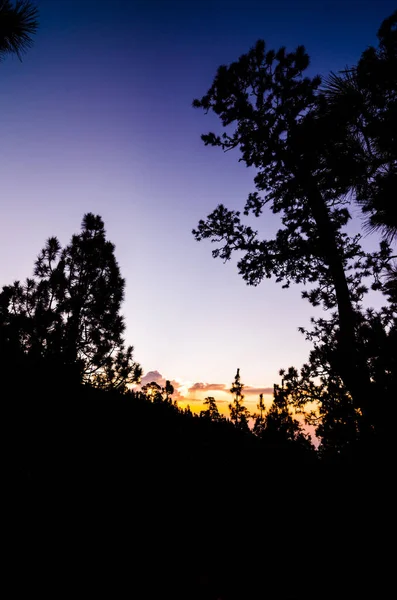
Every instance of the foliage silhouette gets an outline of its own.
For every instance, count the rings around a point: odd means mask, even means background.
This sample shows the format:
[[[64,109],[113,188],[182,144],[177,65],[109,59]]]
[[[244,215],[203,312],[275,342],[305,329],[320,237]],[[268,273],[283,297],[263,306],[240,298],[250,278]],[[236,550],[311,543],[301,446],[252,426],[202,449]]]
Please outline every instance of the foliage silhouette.
[[[266,416],[265,427],[266,435],[276,440],[278,438],[289,443],[296,443],[309,451],[313,449],[309,435],[304,433],[302,425],[294,417],[290,410],[289,399],[289,395],[284,385],[284,380],[282,384],[274,386],[274,400]]]
[[[233,402],[229,405],[230,419],[237,429],[247,432],[249,431],[249,422],[250,414],[247,408],[243,404],[244,395],[242,393],[244,386],[241,382],[239,370],[238,368],[230,391],[234,396]]]
[[[142,387],[142,392],[146,397],[149,401],[157,402],[163,400],[162,393],[162,389],[160,385],[156,382],[155,383],[154,381],[147,384]]]
[[[397,127],[397,11],[383,22],[378,32],[379,48],[370,47],[366,49],[357,65],[338,74],[332,73],[326,81],[324,87],[332,118],[342,124],[341,132],[350,156],[355,159],[356,168],[348,174],[351,178],[350,184],[356,200],[368,216],[367,223],[368,230],[379,229],[384,235],[385,239],[391,241],[397,237],[397,215],[392,201],[397,185],[397,145],[394,133]]]
[[[164,400],[168,403],[172,403],[172,398],[171,398],[175,391],[173,386],[169,380],[166,380],[166,383],[163,390],[164,396]]]
[[[266,412],[266,407],[263,398],[263,394],[259,394],[259,402],[257,405],[257,409],[259,410],[259,414],[253,413],[252,417],[254,420],[253,433],[256,435],[261,436],[265,428],[265,420],[264,416]]]
[[[200,412],[200,417],[209,419],[210,420],[216,422],[223,420],[223,418],[219,411],[214,397],[206,397],[202,403],[208,408]]]
[[[55,370],[61,378],[69,377],[95,387],[110,388],[125,391],[129,385],[138,381],[141,374],[141,367],[133,361],[132,346],[126,347],[123,340],[124,320],[120,313],[120,308],[124,295],[124,284],[114,254],[114,245],[107,240],[103,222],[99,216],[88,213],[83,218],[81,233],[73,236],[69,245],[62,249],[56,237],[50,238],[36,260],[33,278],[28,278],[25,283],[16,282],[10,286],[4,286],[0,295],[0,325],[3,355],[13,355],[16,361],[24,360],[48,370]]]
[[[247,284],[258,285],[264,277],[274,276],[287,287],[293,282],[307,286],[302,295],[315,306],[320,305],[327,310],[336,310],[328,322],[323,319],[314,322],[314,331],[303,331],[316,345],[304,370],[307,385],[314,385],[313,380],[323,375],[322,385],[328,387],[326,394],[332,405],[336,380],[338,389],[348,404],[352,404],[361,437],[372,438],[374,431],[374,404],[377,398],[386,397],[388,406],[393,396],[395,375],[391,374],[388,382],[382,388],[371,376],[374,357],[368,356],[368,347],[365,336],[374,324],[374,319],[384,327],[384,338],[392,339],[389,329],[395,329],[394,307],[387,307],[375,313],[362,314],[362,301],[367,291],[367,280],[372,277],[372,288],[387,292],[380,274],[393,272],[391,246],[384,240],[377,252],[367,253],[361,248],[360,235],[350,237],[344,229],[351,217],[348,208],[353,187],[362,173],[363,151],[359,161],[346,140],[346,120],[340,120],[329,90],[322,90],[320,77],[305,77],[304,72],[309,64],[309,58],[302,45],[294,52],[266,50],[265,42],[259,41],[250,51],[228,66],[220,66],[212,85],[205,95],[192,105],[217,114],[225,131],[221,136],[211,133],[201,136],[205,144],[220,147],[225,151],[240,148],[242,162],[255,169],[254,181],[257,191],[249,194],[244,210],[244,216],[260,217],[268,205],[274,214],[280,213],[282,226],[273,240],[262,240],[252,226],[243,223],[240,213],[220,205],[192,231],[197,240],[209,239],[221,245],[212,251],[213,256],[229,260],[234,252],[242,253],[237,268]],[[301,405],[309,399],[301,393],[299,399]],[[330,343],[326,343],[326,333],[331,335]],[[388,114],[393,115],[391,100]]]
[[[8,55],[16,54],[19,59],[22,60],[22,55],[32,46],[33,42],[32,36],[36,33],[38,26],[38,8],[29,0],[16,0],[15,3],[10,0],[0,0],[0,60],[2,60]]]
[[[259,413],[250,416],[254,421],[252,432],[264,441],[277,452],[290,451],[298,454],[302,452],[314,453],[314,449],[310,435],[305,433],[303,429],[303,425],[295,418],[291,409],[291,404],[289,396],[289,390],[285,388],[283,380],[281,385],[274,385],[274,395],[272,403],[267,411],[263,398],[263,393],[259,397],[259,402],[257,406]]]
[[[164,387],[160,386],[157,382],[153,381],[147,384],[142,387],[142,392],[146,398],[150,401],[155,402],[164,402],[173,405],[172,396],[174,392],[174,388],[168,379],[167,379]],[[176,400],[174,404],[176,407]]]

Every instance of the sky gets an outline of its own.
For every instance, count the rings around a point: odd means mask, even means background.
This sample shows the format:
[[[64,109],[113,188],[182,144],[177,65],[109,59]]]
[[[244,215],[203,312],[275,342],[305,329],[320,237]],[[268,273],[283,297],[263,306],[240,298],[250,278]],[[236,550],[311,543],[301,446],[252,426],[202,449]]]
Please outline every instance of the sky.
[[[307,325],[315,310],[300,297],[300,287],[284,290],[271,279],[256,287],[248,287],[238,275],[235,261],[225,264],[211,257],[211,243],[195,242],[190,230],[221,202],[229,208],[241,208],[253,185],[253,172],[238,162],[238,153],[223,154],[219,149],[204,147],[199,135],[219,127],[214,117],[192,108],[192,100],[205,94],[219,65],[234,61],[260,38],[265,39],[269,48],[305,46],[311,58],[310,74],[325,74],[355,63],[366,46],[376,43],[376,32],[382,20],[396,10],[395,0],[335,0],[331,1],[259,0],[205,0],[198,2],[173,0],[38,0],[41,21],[34,45],[21,62],[12,57],[0,64],[1,163],[0,286],[31,276],[35,258],[49,236],[56,235],[64,245],[78,231],[84,213],[93,212],[103,217],[109,239],[116,245],[116,257],[126,281],[126,297],[123,308],[127,326],[126,341],[134,346],[136,360],[142,364],[146,379],[173,380],[179,397],[193,403],[211,394],[227,406],[229,388],[238,367],[245,385],[247,403],[256,402],[258,392],[270,393],[280,368],[302,365],[311,348],[296,328]],[[260,226],[271,235],[277,224],[275,216],[267,215]]]

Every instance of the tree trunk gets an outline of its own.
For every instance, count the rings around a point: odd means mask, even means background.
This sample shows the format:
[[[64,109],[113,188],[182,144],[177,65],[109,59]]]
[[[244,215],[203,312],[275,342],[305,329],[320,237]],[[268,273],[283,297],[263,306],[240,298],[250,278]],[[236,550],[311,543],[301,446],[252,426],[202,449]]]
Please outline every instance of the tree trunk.
[[[339,353],[341,376],[353,399],[354,406],[362,411],[364,417],[368,415],[369,403],[371,399],[371,390],[372,386],[367,367],[358,347],[356,336],[356,316],[352,304],[343,264],[336,242],[328,210],[320,192],[314,187],[312,183],[306,180],[307,199],[314,219],[317,225],[325,259],[329,267],[330,274],[334,285],[337,303],[340,330]]]

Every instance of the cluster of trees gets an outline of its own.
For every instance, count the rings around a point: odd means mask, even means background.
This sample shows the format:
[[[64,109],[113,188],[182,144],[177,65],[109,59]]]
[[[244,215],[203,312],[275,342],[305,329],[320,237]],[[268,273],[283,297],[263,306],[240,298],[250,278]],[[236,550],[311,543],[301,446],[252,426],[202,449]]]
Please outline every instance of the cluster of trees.
[[[163,387],[157,383],[158,382],[153,381],[147,384],[142,387],[142,392],[147,399],[156,403],[161,402],[165,402],[169,404],[177,405],[176,401],[172,402],[172,396],[174,392],[174,388],[168,379]]]
[[[200,412],[200,418],[209,420],[217,423],[229,420],[238,431],[254,435],[274,448],[289,444],[298,447],[304,448],[309,451],[315,451],[310,436],[304,430],[302,425],[295,417],[291,408],[279,386],[274,386],[274,398],[268,410],[261,393],[257,407],[258,413],[251,414],[247,407],[243,404],[244,398],[243,391],[244,385],[241,381],[240,372],[238,368],[230,391],[233,396],[233,400],[229,405],[229,419],[220,414],[214,397],[207,397],[204,401],[205,409]]]
[[[356,66],[324,79],[305,76],[310,59],[302,45],[293,52],[267,50],[264,40],[258,42],[250,51],[228,66],[220,66],[208,92],[192,104],[218,116],[225,131],[221,134],[210,133],[202,136],[204,143],[227,151],[238,148],[243,162],[254,169],[255,192],[250,193],[244,207],[244,216],[260,217],[267,208],[281,217],[281,226],[273,240],[262,239],[250,223],[244,222],[240,211],[230,210],[221,204],[192,231],[197,240],[209,239],[218,244],[212,255],[227,262],[236,251],[240,256],[237,268],[248,285],[257,285],[265,278],[273,277],[286,288],[292,283],[304,285],[302,296],[314,306],[321,306],[330,316],[312,320],[312,329],[300,329],[313,344],[308,361],[299,371],[293,367],[281,371],[282,385],[275,388],[275,402],[282,401],[305,413],[308,422],[317,422],[322,452],[350,453],[390,438],[397,388],[397,270],[393,245],[397,237],[397,212],[394,205],[397,185],[397,16],[396,11],[382,23],[378,33],[379,46],[366,49]],[[362,246],[362,235],[349,235],[348,225],[354,203],[362,208],[365,229],[380,233],[379,249],[368,253]],[[370,289],[383,297],[384,306],[377,310],[368,307],[371,300]]]
[[[209,397],[204,400],[205,409],[195,417],[189,407],[181,410],[173,398],[174,388],[168,379],[163,387],[154,381],[145,385],[138,391],[132,391],[133,385],[139,383],[142,372],[140,365],[133,360],[133,346],[126,347],[123,335],[125,327],[124,319],[120,313],[125,283],[114,255],[115,246],[107,239],[103,221],[100,216],[88,212],[83,219],[80,233],[72,236],[70,243],[63,248],[56,237],[49,238],[35,261],[33,277],[4,286],[0,293],[0,363],[3,374],[3,386],[11,385],[11,393],[15,395],[15,384],[22,372],[34,392],[48,390],[52,395],[61,386],[75,395],[80,386],[122,393],[158,405],[167,405],[172,412],[209,422],[226,424],[247,435],[254,435],[266,442],[278,445],[295,442],[310,444],[281,394],[277,393],[272,408],[266,413],[262,395],[258,406],[259,414],[251,414],[244,405],[243,385],[238,369],[230,391],[234,399],[229,406],[230,420],[219,413],[215,398]]]
[[[168,407],[170,413],[188,418],[197,422],[197,426],[202,428],[203,433],[209,427],[220,440],[236,433],[236,442],[237,446],[243,438],[248,443],[259,443],[257,448],[260,456],[261,448],[270,448],[276,453],[292,455],[294,452],[298,458],[303,456],[315,458],[315,447],[309,434],[305,432],[302,422],[297,419],[293,409],[279,386],[274,386],[274,398],[268,409],[265,405],[263,394],[259,394],[258,413],[251,413],[244,404],[244,385],[241,380],[240,369],[237,369],[230,391],[233,397],[232,401],[229,405],[229,418],[220,413],[215,399],[212,395],[205,398],[203,402],[204,408],[198,413],[193,413],[189,405],[185,408],[180,408],[176,400],[171,399],[175,389],[168,380],[163,387],[154,381],[143,386],[140,391],[131,392],[134,398],[144,400],[158,405],[162,404],[164,408]],[[185,427],[190,427],[185,419]]]
[[[59,383],[71,385],[87,384],[94,387],[126,391],[130,385],[138,381],[141,375],[141,368],[133,359],[133,347],[125,345],[123,335],[125,324],[119,309],[123,300],[125,283],[114,255],[114,245],[107,240],[102,218],[89,213],[84,216],[80,233],[73,235],[69,244],[63,249],[56,237],[49,238],[37,258],[34,268],[34,276],[22,283],[18,281],[3,287],[0,293],[0,363],[5,372],[17,374],[23,372],[27,373],[39,384]]]

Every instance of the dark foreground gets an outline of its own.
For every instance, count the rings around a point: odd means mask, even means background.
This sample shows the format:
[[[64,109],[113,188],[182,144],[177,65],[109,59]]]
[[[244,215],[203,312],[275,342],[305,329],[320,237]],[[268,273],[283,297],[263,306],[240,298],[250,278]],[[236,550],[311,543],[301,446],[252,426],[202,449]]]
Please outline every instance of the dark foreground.
[[[73,596],[225,600],[262,598],[266,599],[387,597],[390,589],[391,552],[388,548],[391,529],[389,505],[394,472],[378,459],[359,464],[328,464],[255,443],[234,431],[221,432],[214,426],[175,413],[166,406],[90,390],[38,395],[16,394],[15,389],[2,397],[5,450],[5,495],[8,503],[2,514],[7,527],[5,572],[10,582],[11,597],[52,597]]]

